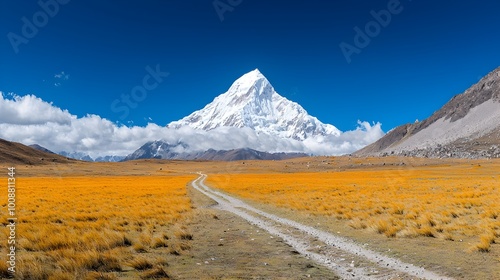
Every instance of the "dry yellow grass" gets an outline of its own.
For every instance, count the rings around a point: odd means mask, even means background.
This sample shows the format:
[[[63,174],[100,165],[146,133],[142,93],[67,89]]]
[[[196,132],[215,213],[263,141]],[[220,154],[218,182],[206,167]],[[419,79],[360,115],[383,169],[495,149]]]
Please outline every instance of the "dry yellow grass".
[[[191,214],[191,204],[186,192],[185,186],[194,176],[124,176],[120,177],[77,177],[55,178],[17,178],[18,222],[17,233],[18,259],[16,275],[18,279],[104,279],[114,279],[117,273],[130,264],[139,269],[153,268],[157,263],[145,256],[133,258],[132,254],[140,254],[157,248],[170,247],[186,248],[188,232],[180,226]],[[2,252],[1,263],[5,263],[6,242],[0,242],[0,248]],[[0,234],[0,240],[6,240],[7,231],[3,230]],[[6,221],[6,216],[0,216],[1,221]],[[139,262],[150,264],[147,266],[139,265]],[[5,267],[1,266],[3,276]],[[3,210],[0,215],[6,215]],[[175,237],[169,239],[169,234]]]
[[[421,167],[403,170],[380,169],[322,173],[254,174],[234,174],[210,175],[207,180],[210,185],[241,197],[258,202],[347,221],[352,228],[372,231],[392,238],[403,237],[409,238],[420,236],[439,238],[445,240],[454,240],[463,236],[475,238],[478,242],[472,249],[482,252],[487,252],[490,246],[500,235],[500,198],[498,170],[497,166],[483,167],[477,164],[463,164],[451,167],[447,166]]]

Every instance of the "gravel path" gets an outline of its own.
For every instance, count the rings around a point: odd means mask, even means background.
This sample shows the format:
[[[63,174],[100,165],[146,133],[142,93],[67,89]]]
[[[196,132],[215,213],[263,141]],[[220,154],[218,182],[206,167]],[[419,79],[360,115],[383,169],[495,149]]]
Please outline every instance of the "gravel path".
[[[437,274],[421,267],[415,266],[364,248],[346,239],[318,229],[256,209],[240,200],[207,187],[204,183],[207,175],[199,173],[200,177],[193,181],[192,186],[199,191],[217,202],[220,209],[230,212],[267,231],[271,234],[282,239],[299,253],[321,265],[328,267],[343,279],[452,279]]]

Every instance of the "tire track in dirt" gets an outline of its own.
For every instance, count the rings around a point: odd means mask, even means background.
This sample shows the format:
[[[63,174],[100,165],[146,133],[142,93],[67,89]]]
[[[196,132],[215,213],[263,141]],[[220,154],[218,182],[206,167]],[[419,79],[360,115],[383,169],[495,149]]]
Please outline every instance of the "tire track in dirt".
[[[344,279],[416,279],[451,279],[428,270],[364,248],[346,239],[312,227],[262,211],[247,204],[240,200],[207,187],[204,182],[208,175],[197,173],[201,176],[192,182],[192,187],[217,202],[219,208],[237,215],[255,225],[282,239],[299,253],[328,268]],[[328,247],[318,252],[313,250],[312,240],[319,240]]]

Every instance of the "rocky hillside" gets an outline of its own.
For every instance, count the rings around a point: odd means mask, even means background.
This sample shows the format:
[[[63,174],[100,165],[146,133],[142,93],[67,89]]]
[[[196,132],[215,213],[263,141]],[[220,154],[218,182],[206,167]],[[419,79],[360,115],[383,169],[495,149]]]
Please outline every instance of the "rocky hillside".
[[[430,157],[485,158],[493,158],[500,157],[500,66],[463,93],[455,96],[440,109],[424,121],[399,126],[374,143],[354,153],[359,156],[374,155],[378,156],[389,155],[396,155]]]
[[[33,148],[19,143],[7,141],[0,138],[0,163],[13,166],[20,165],[36,165],[56,163],[65,163],[74,162],[74,160],[51,153],[43,151],[38,150]]]

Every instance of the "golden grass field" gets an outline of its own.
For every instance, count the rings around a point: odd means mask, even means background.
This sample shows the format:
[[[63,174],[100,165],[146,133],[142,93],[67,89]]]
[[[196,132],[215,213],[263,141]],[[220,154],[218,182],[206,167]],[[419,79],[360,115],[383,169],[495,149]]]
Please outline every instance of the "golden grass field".
[[[209,184],[224,191],[261,204],[271,205],[333,220],[346,222],[351,228],[383,235],[389,238],[409,238],[424,237],[442,240],[442,242],[459,242],[466,238],[473,240],[472,244],[467,248],[466,252],[481,252],[487,255],[493,244],[500,243],[500,178],[498,165],[476,163],[472,164],[425,166],[401,169],[387,168],[349,170],[338,172],[328,172],[253,174],[215,174],[208,177]]]
[[[191,204],[186,192],[186,184],[196,176],[161,176],[77,177],[51,178],[38,177],[17,179],[18,214],[17,238],[18,254],[16,278],[23,279],[116,279],[119,272],[124,277],[129,276],[133,278],[150,275],[167,276],[167,260],[153,253],[159,250],[164,255],[179,255],[190,246],[191,235],[183,226],[191,211]],[[3,276],[7,278],[5,262],[6,242],[0,242],[2,254],[0,264]],[[0,240],[6,240],[7,229],[0,232]],[[6,217],[0,217],[3,222]]]
[[[198,266],[207,258],[214,257],[213,239],[217,240],[239,228],[250,231],[245,222],[207,208],[210,202],[203,204],[193,202],[193,191],[185,186],[197,176],[194,172],[202,171],[208,174],[209,185],[240,197],[268,211],[348,237],[375,250],[421,266],[429,267],[458,279],[493,279],[500,277],[500,161],[482,161],[394,158],[321,157],[279,161],[211,162],[194,162],[147,160],[122,163],[84,163],[20,166],[16,168],[18,223],[17,233],[18,257],[16,277],[20,279],[133,279],[159,277],[213,279],[231,279],[232,267],[224,263],[236,262],[239,275],[254,274],[264,278],[279,278],[282,267],[248,268],[243,265],[249,261],[267,256],[278,247],[262,239],[261,247],[242,247],[247,237],[239,234],[232,247],[217,247],[218,252],[228,258],[217,266]],[[0,242],[0,278],[5,277],[7,242]],[[297,268],[286,268],[294,275],[302,272],[308,260],[296,258]],[[286,262],[290,254],[285,245],[276,259]],[[6,240],[8,230],[4,227],[0,233],[0,240]],[[6,226],[6,212],[1,211],[0,218]],[[316,275],[328,275],[328,271],[318,270]],[[214,213],[229,220],[218,219]]]

